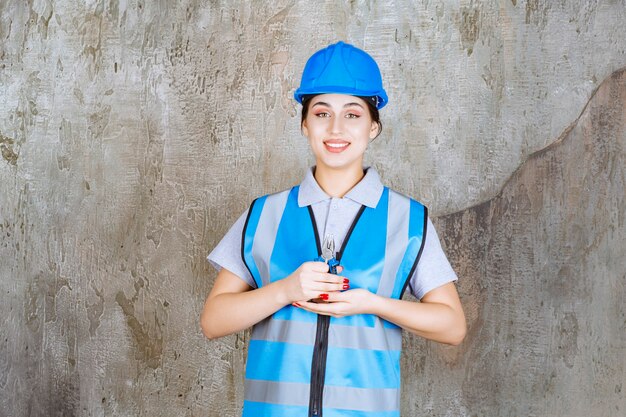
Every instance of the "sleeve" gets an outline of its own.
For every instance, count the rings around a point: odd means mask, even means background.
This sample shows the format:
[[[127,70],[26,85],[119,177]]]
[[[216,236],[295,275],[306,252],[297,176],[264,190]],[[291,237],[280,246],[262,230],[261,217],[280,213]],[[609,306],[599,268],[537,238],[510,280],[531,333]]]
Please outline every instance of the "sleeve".
[[[243,229],[247,216],[248,210],[246,210],[238,219],[228,231],[219,243],[207,257],[207,259],[219,272],[223,267],[236,275],[252,287],[257,287],[253,279],[241,256],[241,249]]]
[[[426,228],[426,236],[423,251],[416,268],[409,282],[410,293],[418,299],[420,299],[431,290],[458,279],[456,274],[452,268],[442,248],[434,226],[428,217]]]

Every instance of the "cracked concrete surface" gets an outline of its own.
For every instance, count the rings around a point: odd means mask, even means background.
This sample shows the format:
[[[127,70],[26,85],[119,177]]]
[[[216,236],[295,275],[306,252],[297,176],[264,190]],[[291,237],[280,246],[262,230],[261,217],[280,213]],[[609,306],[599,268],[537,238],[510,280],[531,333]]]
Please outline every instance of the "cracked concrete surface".
[[[430,381],[445,378],[446,393],[439,398],[452,402],[459,415],[514,415],[579,416],[622,415],[626,407],[626,399],[621,392],[626,380],[626,368],[622,359],[626,348],[626,268],[622,260],[626,255],[626,169],[626,73],[626,69],[615,72],[601,85],[578,120],[559,141],[534,154],[516,171],[497,196],[484,203],[437,219],[436,224],[455,268],[462,278],[459,288],[467,311],[470,336],[461,351],[406,337],[406,348],[419,354],[421,367],[414,370],[424,377],[405,380],[405,393],[434,393]],[[430,415],[423,410],[432,410],[433,415],[445,415],[429,395],[419,396],[406,407],[407,415]]]
[[[383,135],[372,144],[368,157],[389,185],[425,202],[436,216],[439,233],[458,274],[471,332],[462,347],[447,347],[405,336],[403,416],[490,415],[602,416],[624,414],[626,334],[624,165],[626,75],[625,1],[583,1],[317,2],[288,1],[211,4],[194,0],[180,2],[11,0],[0,3],[0,315],[0,416],[238,416],[243,399],[242,382],[248,332],[209,342],[199,332],[197,317],[215,275],[204,258],[253,197],[298,183],[312,159],[298,129],[298,107],[291,97],[306,58],[317,48],[340,38],[370,51],[380,62],[391,103],[382,111]]]

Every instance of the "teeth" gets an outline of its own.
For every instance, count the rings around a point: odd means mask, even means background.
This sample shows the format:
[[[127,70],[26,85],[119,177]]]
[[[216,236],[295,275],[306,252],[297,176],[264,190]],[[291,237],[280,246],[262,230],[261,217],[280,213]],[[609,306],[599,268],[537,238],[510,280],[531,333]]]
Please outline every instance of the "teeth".
[[[347,143],[340,144],[332,143],[326,143],[329,147],[336,148],[340,148],[345,147],[349,144]]]

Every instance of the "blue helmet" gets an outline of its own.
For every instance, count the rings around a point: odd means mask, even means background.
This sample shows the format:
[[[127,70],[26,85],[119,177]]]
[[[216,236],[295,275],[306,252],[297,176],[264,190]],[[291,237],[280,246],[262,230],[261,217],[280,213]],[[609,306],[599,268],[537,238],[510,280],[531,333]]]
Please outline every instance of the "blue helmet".
[[[387,104],[388,98],[382,84],[382,77],[377,64],[373,58],[364,51],[353,46],[340,41],[316,52],[308,59],[303,72],[300,86],[294,93],[295,100],[302,104],[303,96],[315,94],[334,93],[365,97],[375,97],[375,108],[380,109]]]

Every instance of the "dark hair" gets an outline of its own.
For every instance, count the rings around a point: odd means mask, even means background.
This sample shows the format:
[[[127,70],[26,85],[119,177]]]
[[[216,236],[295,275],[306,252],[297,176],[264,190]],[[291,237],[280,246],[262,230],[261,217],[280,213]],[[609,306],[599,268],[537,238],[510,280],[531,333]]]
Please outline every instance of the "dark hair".
[[[382,123],[380,119],[380,115],[378,110],[373,103],[377,99],[372,100],[372,97],[365,97],[355,96],[362,99],[367,103],[367,107],[371,118],[373,122],[377,123],[378,127],[378,132],[375,138],[377,138],[381,134],[382,130]],[[309,109],[311,101],[317,94],[313,94],[311,95],[306,95],[302,97],[301,127],[304,122],[308,114]]]

